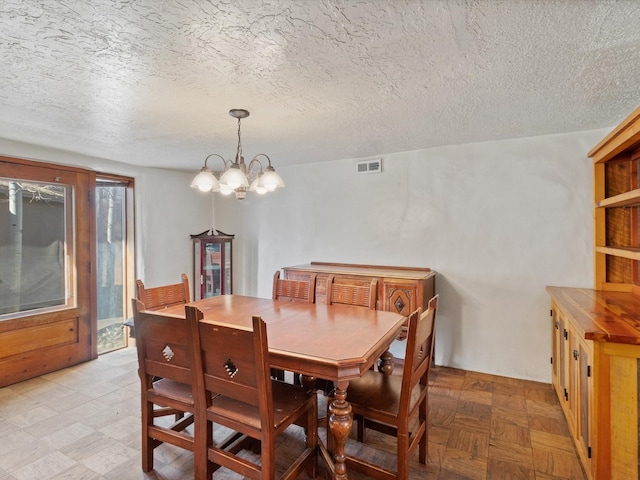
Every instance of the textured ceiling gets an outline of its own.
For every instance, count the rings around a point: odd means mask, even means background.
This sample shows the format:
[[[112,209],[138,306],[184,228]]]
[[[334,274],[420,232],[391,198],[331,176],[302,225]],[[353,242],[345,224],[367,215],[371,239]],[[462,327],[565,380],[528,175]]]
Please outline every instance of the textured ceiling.
[[[230,108],[247,108],[252,115],[242,122],[242,141],[245,157],[267,152],[276,167],[344,158],[363,157],[450,144],[485,141],[612,127],[640,104],[640,2],[633,0],[471,0],[465,1],[409,0],[261,0],[210,1],[200,0],[3,0],[0,4],[0,137],[141,165],[198,170],[207,154],[214,152],[232,159],[236,149],[237,123],[227,114]]]

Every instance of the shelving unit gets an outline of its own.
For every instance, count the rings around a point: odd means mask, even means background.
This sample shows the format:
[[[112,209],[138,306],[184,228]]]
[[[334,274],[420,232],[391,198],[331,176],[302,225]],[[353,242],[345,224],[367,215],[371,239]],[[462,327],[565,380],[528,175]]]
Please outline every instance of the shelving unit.
[[[587,154],[594,160],[595,239],[595,275],[594,288],[598,290],[628,291],[640,294],[639,262],[640,258],[640,236],[639,232],[640,220],[640,108],[638,108]]]
[[[546,287],[551,299],[552,381],[572,434],[577,452],[589,480],[617,480],[640,479],[640,108],[639,107],[587,154],[594,161],[594,288]]]

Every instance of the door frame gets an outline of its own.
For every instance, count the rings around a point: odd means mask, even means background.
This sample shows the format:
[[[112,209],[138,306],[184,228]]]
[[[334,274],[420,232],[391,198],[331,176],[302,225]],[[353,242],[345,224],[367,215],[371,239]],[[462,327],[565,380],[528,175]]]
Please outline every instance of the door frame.
[[[97,358],[97,331],[96,280],[93,271],[96,256],[95,239],[95,211],[93,193],[95,189],[96,173],[80,168],[0,156],[0,176],[35,181],[73,185],[73,217],[75,237],[75,261],[73,267],[75,274],[75,305],[21,312],[0,321],[0,387],[38,376],[92,359]]]
[[[123,252],[125,257],[124,276],[125,285],[123,295],[125,299],[123,326],[125,337],[125,346],[129,346],[132,337],[126,335],[128,329],[125,328],[125,321],[133,316],[132,307],[130,299],[135,297],[135,182],[134,178],[115,174],[107,174],[98,172],[95,179],[94,192],[97,192],[98,185],[102,182],[113,182],[125,188],[125,251]],[[92,275],[94,283],[95,301],[95,311],[96,337],[95,335],[96,354],[99,355],[98,350],[98,310],[99,304],[98,293],[98,280],[96,275]],[[96,249],[95,265],[97,270],[99,261],[97,249],[98,233],[94,230],[94,245]],[[96,203],[94,198],[94,214],[96,221],[93,227],[97,229],[97,208],[95,208]]]

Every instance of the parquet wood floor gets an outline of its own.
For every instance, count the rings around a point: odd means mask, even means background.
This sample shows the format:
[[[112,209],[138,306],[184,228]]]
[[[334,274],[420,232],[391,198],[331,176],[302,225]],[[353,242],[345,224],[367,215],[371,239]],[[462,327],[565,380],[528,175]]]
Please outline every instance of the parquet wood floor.
[[[140,468],[140,423],[139,386],[135,349],[129,348],[100,356],[97,360],[0,389],[0,480],[185,480],[193,477],[192,454],[170,446],[161,446],[156,451],[156,469],[146,475]],[[430,436],[428,466],[419,465],[416,457],[411,464],[411,480],[537,480],[584,479],[558,400],[550,385],[434,366],[430,382]],[[394,441],[371,432],[365,447],[351,440],[347,450],[394,465]],[[277,447],[277,463],[285,465],[289,453],[300,446],[302,432],[294,427]],[[240,478],[232,473],[220,469],[213,478],[223,480]],[[349,478],[356,480],[366,478],[353,471]],[[324,410],[324,396],[318,395]],[[325,476],[322,468],[319,479]]]

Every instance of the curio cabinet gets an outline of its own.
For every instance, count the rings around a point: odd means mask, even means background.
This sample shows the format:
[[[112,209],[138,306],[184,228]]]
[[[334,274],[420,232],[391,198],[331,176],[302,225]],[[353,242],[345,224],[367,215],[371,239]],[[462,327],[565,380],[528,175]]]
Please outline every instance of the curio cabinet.
[[[194,249],[194,300],[232,293],[233,276],[232,255],[232,244],[234,235],[228,234],[213,229],[191,236]]]

